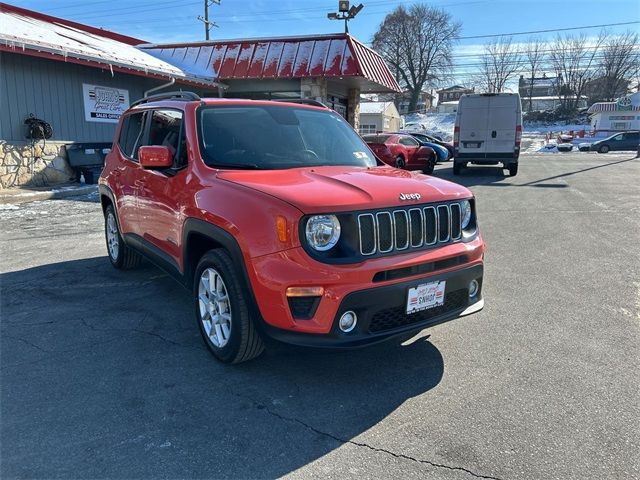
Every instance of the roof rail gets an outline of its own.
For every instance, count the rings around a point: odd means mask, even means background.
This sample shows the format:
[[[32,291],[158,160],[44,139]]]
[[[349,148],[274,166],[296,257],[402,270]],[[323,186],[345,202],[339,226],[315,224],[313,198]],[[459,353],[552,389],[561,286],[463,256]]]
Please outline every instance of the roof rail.
[[[328,106],[321,102],[316,100],[310,99],[294,98],[290,99],[286,99],[282,98],[284,99],[272,99],[270,100],[276,102],[297,103],[304,104],[308,105],[321,107],[325,108],[329,108]]]
[[[146,97],[140,99],[132,103],[131,103],[130,107],[154,101],[167,100],[197,101],[201,98],[193,92],[185,91],[175,91],[171,92],[167,92]]]

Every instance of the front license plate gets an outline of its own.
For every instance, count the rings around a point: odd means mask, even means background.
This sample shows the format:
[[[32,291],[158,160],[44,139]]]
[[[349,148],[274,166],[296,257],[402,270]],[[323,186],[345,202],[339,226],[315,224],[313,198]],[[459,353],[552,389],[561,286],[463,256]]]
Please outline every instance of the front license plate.
[[[436,307],[443,304],[445,295],[445,281],[440,281],[420,285],[409,289],[407,298],[406,313],[409,314]]]

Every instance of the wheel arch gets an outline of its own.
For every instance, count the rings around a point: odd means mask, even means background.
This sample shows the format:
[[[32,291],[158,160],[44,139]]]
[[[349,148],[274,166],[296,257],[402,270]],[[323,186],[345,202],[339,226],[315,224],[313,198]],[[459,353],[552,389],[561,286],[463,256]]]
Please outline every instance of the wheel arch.
[[[235,237],[221,227],[199,219],[189,218],[185,221],[183,232],[183,285],[189,289],[193,289],[195,271],[200,260],[207,251],[217,248],[221,248],[227,251],[238,268],[242,284],[248,295],[250,311],[254,318],[260,319],[259,324],[263,322],[251,284],[241,248]]]
[[[103,216],[106,215],[106,210],[109,205],[114,209],[115,217],[119,231],[122,232],[117,205],[113,191],[106,185],[100,184],[98,187],[99,195]]]
[[[183,265],[184,283],[190,289],[193,285],[193,276],[198,263],[204,254],[208,251],[215,248],[223,248],[229,253],[233,260],[240,268],[244,280],[248,282],[248,277],[242,251],[236,239],[230,233],[218,226],[202,220],[193,218],[188,218],[185,222],[183,230]]]

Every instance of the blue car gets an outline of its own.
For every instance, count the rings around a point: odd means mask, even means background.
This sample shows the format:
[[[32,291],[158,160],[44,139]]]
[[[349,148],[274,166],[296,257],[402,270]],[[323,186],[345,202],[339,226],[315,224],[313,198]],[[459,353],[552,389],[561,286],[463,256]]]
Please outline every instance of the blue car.
[[[607,153],[610,151],[635,151],[639,148],[640,140],[640,132],[636,131],[630,131],[626,132],[623,132],[612,135],[604,139],[592,143],[590,149],[599,153]]]
[[[437,157],[436,162],[445,162],[452,158],[453,154],[453,146],[447,146],[446,142],[439,141],[432,137],[428,135],[420,133],[412,132],[406,132],[405,134],[411,135],[414,138],[419,142],[421,146],[426,146],[432,148],[436,153]]]

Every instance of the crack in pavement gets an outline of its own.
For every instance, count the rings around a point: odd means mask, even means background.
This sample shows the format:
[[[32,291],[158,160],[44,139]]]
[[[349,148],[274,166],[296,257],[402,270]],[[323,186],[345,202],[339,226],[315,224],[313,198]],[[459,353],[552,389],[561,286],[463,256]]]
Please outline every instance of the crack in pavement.
[[[398,458],[438,468],[466,473],[476,478],[492,480],[504,480],[498,477],[487,475],[478,474],[466,468],[457,466],[451,466],[413,457],[382,448],[373,446],[365,443],[342,438],[328,432],[323,431],[294,417],[288,417],[280,414],[272,410],[267,406],[245,395],[230,391],[231,394],[249,401],[259,410],[264,410],[272,416],[286,422],[296,423],[317,434],[330,438],[339,443],[344,444],[348,444],[385,454]]]
[[[7,335],[3,335],[3,338],[15,340],[19,341],[36,349],[42,352],[47,353],[52,353],[54,352],[44,349],[37,345],[22,338]]]

